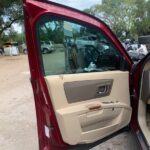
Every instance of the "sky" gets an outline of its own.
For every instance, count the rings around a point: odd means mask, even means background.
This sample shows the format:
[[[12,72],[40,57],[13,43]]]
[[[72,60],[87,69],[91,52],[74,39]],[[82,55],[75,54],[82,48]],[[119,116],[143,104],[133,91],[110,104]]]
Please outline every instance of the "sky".
[[[16,32],[17,30],[18,33],[22,33],[23,31],[22,30],[22,26],[18,25],[20,24],[14,23],[12,26]]]
[[[96,4],[100,4],[102,0],[48,0],[51,1],[65,5],[75,8],[81,10],[85,10],[83,9],[89,8],[94,5]],[[22,31],[22,27],[17,24],[13,24],[14,29],[19,33],[23,32]]]
[[[86,8],[90,8],[91,6],[99,3],[100,5],[101,1],[102,0],[49,0],[51,1],[66,5],[77,9],[84,10]]]

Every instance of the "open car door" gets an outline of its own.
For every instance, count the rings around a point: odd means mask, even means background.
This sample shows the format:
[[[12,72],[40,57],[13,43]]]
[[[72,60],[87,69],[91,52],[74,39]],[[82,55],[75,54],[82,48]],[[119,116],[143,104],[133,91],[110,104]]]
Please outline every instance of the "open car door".
[[[129,82],[129,73],[132,66],[132,62],[122,46],[116,37],[108,27],[100,20],[77,10],[51,2],[46,1],[24,0],[23,4],[24,10],[26,37],[31,76],[31,81],[34,94],[36,108],[38,129],[39,141],[40,150],[54,150],[79,149],[88,149],[94,143],[118,131],[129,124],[131,118],[132,110],[130,103]],[[48,43],[52,43],[53,47],[48,46]]]

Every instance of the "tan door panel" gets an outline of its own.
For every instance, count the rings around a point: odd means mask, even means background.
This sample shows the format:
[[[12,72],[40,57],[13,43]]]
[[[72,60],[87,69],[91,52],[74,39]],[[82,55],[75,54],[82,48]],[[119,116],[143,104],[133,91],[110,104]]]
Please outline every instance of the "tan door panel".
[[[110,71],[106,72],[91,73],[75,74],[62,75],[48,76],[45,77],[46,82],[55,112],[58,123],[64,142],[65,142],[71,145],[79,144],[84,143],[91,143],[101,139],[120,129],[128,124],[130,120],[132,110],[130,106],[129,85],[129,73],[121,71]],[[78,86],[82,87],[85,94],[90,89],[86,90],[86,85],[93,88],[95,92],[97,92],[95,86],[100,85],[104,85],[100,83],[110,83],[107,81],[113,81],[111,86],[109,94],[104,95],[99,97],[95,97],[91,96],[90,99],[85,99],[86,96],[79,97],[80,99],[78,100],[78,96],[75,96],[77,100],[70,103],[68,102],[68,98],[66,95],[65,86],[64,88],[65,83],[71,83],[72,91],[70,91],[74,94],[81,94],[81,90],[74,90],[79,88]],[[72,87],[72,83],[75,84],[76,88]],[[89,82],[87,85],[87,80]]]

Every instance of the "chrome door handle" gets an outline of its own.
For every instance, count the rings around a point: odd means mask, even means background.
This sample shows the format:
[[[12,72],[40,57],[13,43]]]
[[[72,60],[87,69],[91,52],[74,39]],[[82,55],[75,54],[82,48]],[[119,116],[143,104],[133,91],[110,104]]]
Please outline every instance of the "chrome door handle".
[[[100,96],[102,96],[108,93],[109,93],[110,89],[110,85],[101,85],[103,86],[99,86],[97,91],[97,95]]]
[[[99,87],[98,92],[98,94],[103,94],[107,92],[107,86],[101,86],[103,87]]]

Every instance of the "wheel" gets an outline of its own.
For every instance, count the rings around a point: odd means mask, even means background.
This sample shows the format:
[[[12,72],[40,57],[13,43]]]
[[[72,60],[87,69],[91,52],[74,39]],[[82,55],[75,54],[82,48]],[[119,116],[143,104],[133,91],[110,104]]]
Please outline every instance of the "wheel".
[[[24,49],[23,52],[25,54],[27,54],[27,49]]]
[[[47,48],[43,48],[42,53],[44,54],[49,53],[49,50]]]

